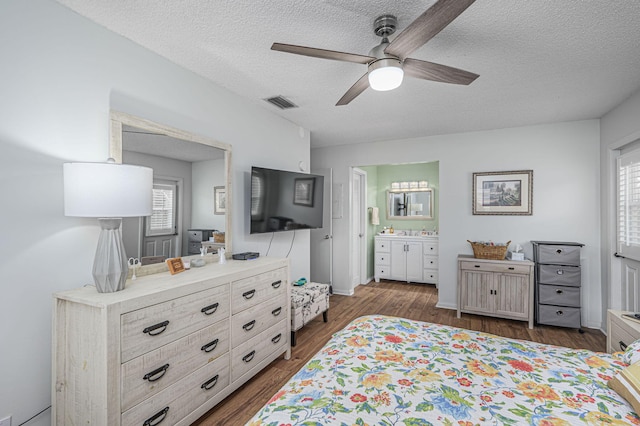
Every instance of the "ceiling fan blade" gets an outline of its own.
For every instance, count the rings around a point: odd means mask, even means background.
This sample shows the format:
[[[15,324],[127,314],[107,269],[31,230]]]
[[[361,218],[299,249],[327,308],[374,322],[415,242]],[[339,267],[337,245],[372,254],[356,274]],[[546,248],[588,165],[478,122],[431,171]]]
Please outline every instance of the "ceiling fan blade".
[[[350,62],[362,64],[367,64],[377,58],[373,57],[336,51],[287,44],[279,43],[273,43],[271,50],[279,51],[318,58]]]
[[[470,6],[476,0],[439,0],[415,20],[406,28],[388,45],[384,51],[387,54],[403,59],[409,56],[415,50],[423,45],[437,34]]]
[[[342,97],[336,104],[336,106],[341,106],[346,105],[349,103],[363,92],[369,87],[368,74],[369,73],[365,73]]]
[[[403,61],[403,69],[406,75],[416,78],[454,84],[468,85],[474,81],[480,75],[470,72],[452,67],[426,61],[408,58]]]

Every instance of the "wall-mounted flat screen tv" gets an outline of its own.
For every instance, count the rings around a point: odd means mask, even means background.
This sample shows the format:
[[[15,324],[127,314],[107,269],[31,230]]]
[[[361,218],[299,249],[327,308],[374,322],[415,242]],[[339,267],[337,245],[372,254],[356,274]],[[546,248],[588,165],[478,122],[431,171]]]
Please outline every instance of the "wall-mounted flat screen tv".
[[[251,200],[249,209],[251,234],[276,232],[300,229],[308,229],[321,228],[323,224],[323,203],[324,181],[323,176],[256,167],[252,167],[251,174]]]

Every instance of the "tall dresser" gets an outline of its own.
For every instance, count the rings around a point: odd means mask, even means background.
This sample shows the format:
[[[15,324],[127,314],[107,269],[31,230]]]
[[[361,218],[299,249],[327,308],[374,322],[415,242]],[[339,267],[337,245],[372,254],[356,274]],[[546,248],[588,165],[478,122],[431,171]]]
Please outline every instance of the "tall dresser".
[[[572,242],[538,241],[532,241],[534,258],[536,265],[535,274],[536,290],[535,294],[536,300],[536,323],[541,324],[574,328],[581,330],[581,276],[580,253],[584,244]]]
[[[100,294],[91,286],[54,294],[53,310],[53,365],[52,396],[54,425],[189,425],[282,354],[290,357],[290,298],[289,265],[287,259],[260,258],[252,261],[229,261],[225,264],[212,263],[174,275],[167,272],[139,277],[134,281],[128,281],[122,292]]]

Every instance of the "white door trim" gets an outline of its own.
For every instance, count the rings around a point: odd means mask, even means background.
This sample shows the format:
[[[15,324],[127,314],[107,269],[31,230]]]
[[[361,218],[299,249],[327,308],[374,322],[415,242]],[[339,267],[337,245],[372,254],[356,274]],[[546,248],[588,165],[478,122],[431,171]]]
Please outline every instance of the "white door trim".
[[[367,284],[366,258],[367,254],[366,245],[366,212],[367,214],[366,204],[367,173],[363,170],[356,167],[351,167],[351,172],[349,176],[349,199],[350,209],[349,232],[349,251],[350,255],[349,270],[349,278],[351,287],[351,293],[353,293],[356,268],[358,269],[360,279],[357,285],[363,284]],[[360,179],[360,201],[359,199],[360,210],[356,212],[353,188],[356,174]],[[360,244],[359,259],[354,258],[354,249],[356,244]],[[353,223],[357,214],[359,218],[360,229],[355,231]]]

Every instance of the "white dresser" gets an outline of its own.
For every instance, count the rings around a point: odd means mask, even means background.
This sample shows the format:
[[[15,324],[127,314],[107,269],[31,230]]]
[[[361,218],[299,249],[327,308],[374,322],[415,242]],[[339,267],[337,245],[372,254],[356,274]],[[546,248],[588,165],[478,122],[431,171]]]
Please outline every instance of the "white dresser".
[[[124,291],[104,294],[97,293],[94,287],[85,287],[55,294],[53,309],[53,423],[58,425],[83,424],[111,426],[118,425],[189,425],[282,354],[288,359],[290,355],[290,297],[289,264],[287,259],[260,258],[252,261],[229,261],[222,265],[214,263],[173,275],[162,273],[144,276],[128,282]]]
[[[375,281],[378,282],[382,279],[396,280],[410,282],[438,284],[438,236],[433,235],[427,236],[404,236],[392,234],[390,235],[379,235],[375,237]]]

